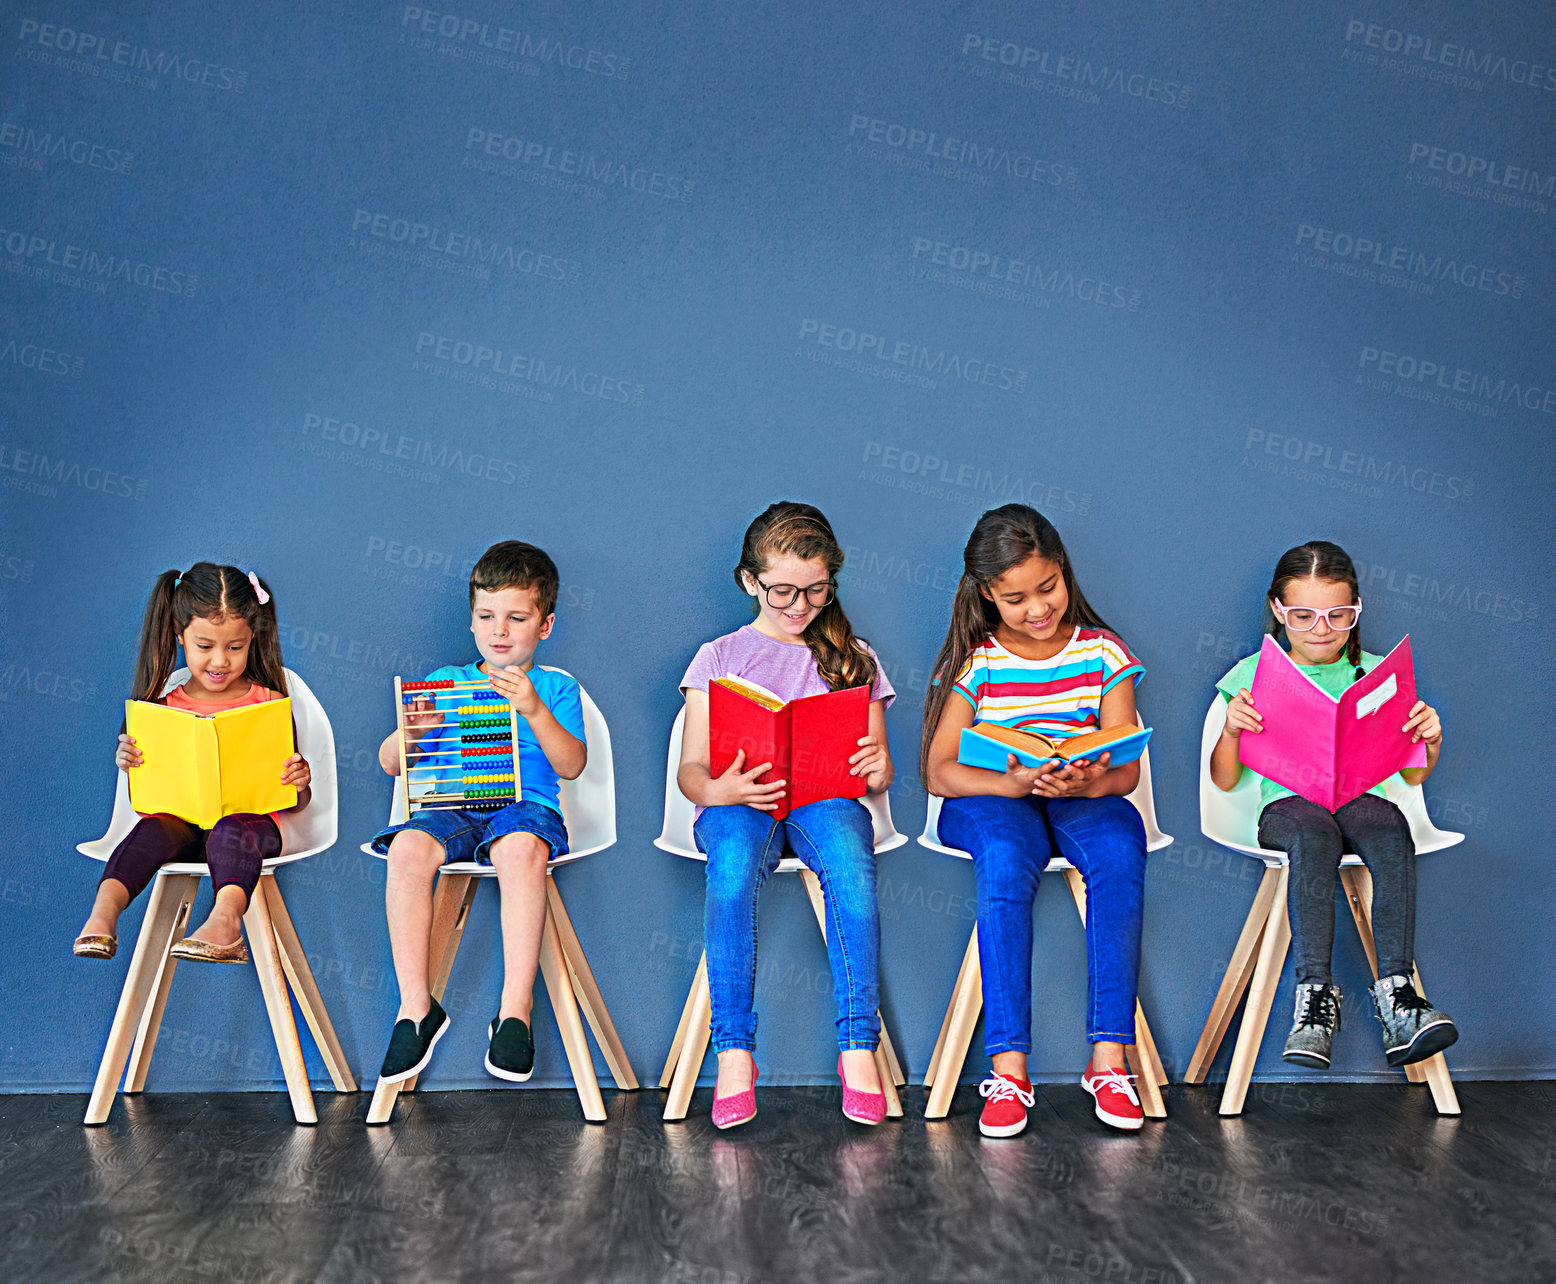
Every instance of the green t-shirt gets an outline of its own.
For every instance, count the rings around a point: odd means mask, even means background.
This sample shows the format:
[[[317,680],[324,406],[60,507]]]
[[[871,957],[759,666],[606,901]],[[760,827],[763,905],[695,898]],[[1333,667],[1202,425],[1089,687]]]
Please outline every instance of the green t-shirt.
[[[1343,655],[1327,665],[1299,665],[1300,671],[1336,700],[1356,679],[1356,666]],[[1240,661],[1217,682],[1217,689],[1227,704],[1241,690],[1250,690],[1260,654],[1254,653]],[[1255,773],[1246,772],[1259,781],[1261,809],[1276,799],[1295,796],[1293,791]],[[1368,672],[1386,657],[1363,651],[1361,665]],[[1384,782],[1367,791],[1386,798]]]

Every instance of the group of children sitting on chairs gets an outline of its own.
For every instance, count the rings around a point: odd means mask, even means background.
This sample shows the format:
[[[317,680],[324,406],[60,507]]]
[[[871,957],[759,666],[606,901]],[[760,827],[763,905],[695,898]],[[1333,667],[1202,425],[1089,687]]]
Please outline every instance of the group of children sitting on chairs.
[[[1003,773],[958,762],[959,735],[977,720],[1041,733],[1055,740],[1136,721],[1135,689],[1146,669],[1083,595],[1058,531],[1033,508],[1013,503],[982,514],[971,535],[924,709],[920,778],[943,801],[939,835],[973,857],[989,1076],[982,1085],[984,1135],[1019,1134],[1036,1099],[1028,1075],[1034,892],[1051,855],[1063,855],[1084,877],[1087,892],[1088,1058],[1080,1079],[1104,1124],[1139,1129],[1144,1113],[1124,1056],[1134,1037],[1146,860],[1145,829],[1128,796],[1139,782],[1139,761],[1112,766],[1109,755],[1027,767],[1012,754]],[[711,1121],[726,1129],[756,1117],[756,913],[763,882],[789,852],[817,875],[825,897],[844,1115],[864,1125],[881,1123],[887,1108],[877,1069],[879,924],[871,815],[856,797],[811,802],[774,819],[789,783],[741,755],[717,776],[710,771],[708,683],[729,674],[762,685],[784,701],[846,688],[869,687],[869,724],[846,768],[873,795],[885,794],[894,779],[884,716],[896,694],[874,650],[854,634],[838,598],[843,552],[825,516],[806,503],[775,502],[748,527],[733,578],[755,606],[752,621],[701,646],[680,682],[687,712],[676,784],[697,810],[693,834],[707,861],[704,931],[717,1073]],[[485,551],[469,577],[470,628],[479,660],[436,669],[427,680],[485,684],[512,709],[519,794],[507,806],[419,808],[372,840],[387,860],[386,915],[400,1002],[379,1081],[398,1084],[422,1072],[451,1021],[431,992],[432,885],[442,865],[472,860],[493,867],[500,887],[504,980],[484,1062],[491,1075],[521,1083],[533,1074],[532,995],[545,920],[547,864],[569,850],[559,785],[582,774],[588,757],[579,682],[533,660],[552,630],[560,577],[550,556],[532,545],[505,540]],[[1330,972],[1336,871],[1343,851],[1352,849],[1372,871],[1379,979],[1372,991],[1389,1065],[1415,1064],[1453,1044],[1458,1032],[1413,986],[1415,855],[1408,823],[1380,786],[1333,811],[1261,779],[1259,843],[1289,855],[1289,907],[1297,960],[1297,999],[1285,1060],[1327,1068],[1341,1001]],[[204,562],[159,576],[146,611],[132,695],[205,715],[280,698],[288,690],[270,587],[254,573]],[[266,861],[283,849],[277,815],[226,815],[208,832],[170,814],[144,815],[110,857],[74,953],[113,958],[118,916],[168,862],[205,860],[216,897],[207,920],[172,947],[175,957],[235,964],[249,958],[239,924]],[[1266,594],[1271,628],[1306,675],[1337,696],[1379,659],[1359,647],[1360,594],[1354,564],[1336,544],[1314,540],[1282,555]],[[1257,655],[1244,658],[1217,683],[1227,714],[1208,767],[1216,787],[1229,791],[1243,775],[1238,743],[1265,725],[1249,691]],[[386,774],[448,752],[453,733],[445,701],[419,693],[378,752]],[[1426,766],[1403,773],[1415,785],[1435,768],[1442,740],[1437,712],[1418,700],[1402,730],[1425,746]],[[309,806],[310,764],[294,753],[281,775]],[[131,773],[143,762],[133,738],[120,734],[116,764]],[[189,677],[165,692],[181,651]]]

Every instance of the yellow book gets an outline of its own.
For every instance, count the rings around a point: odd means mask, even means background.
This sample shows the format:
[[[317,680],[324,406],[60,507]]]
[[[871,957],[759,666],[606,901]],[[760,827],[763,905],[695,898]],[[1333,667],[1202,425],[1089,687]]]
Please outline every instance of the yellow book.
[[[297,804],[297,788],[279,783],[285,762],[295,751],[290,699],[285,698],[204,715],[149,702],[126,700],[126,728],[144,758],[141,766],[128,771],[131,805],[140,814],[168,813],[210,830],[222,816],[237,813],[264,814],[287,809]]]

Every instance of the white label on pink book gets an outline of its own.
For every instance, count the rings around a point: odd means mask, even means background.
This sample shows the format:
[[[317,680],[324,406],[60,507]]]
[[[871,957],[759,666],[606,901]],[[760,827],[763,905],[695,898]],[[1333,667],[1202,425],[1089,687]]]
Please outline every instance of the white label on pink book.
[[[1356,702],[1355,717],[1360,719],[1374,713],[1391,699],[1398,691],[1397,676],[1391,672],[1376,689],[1362,697]]]

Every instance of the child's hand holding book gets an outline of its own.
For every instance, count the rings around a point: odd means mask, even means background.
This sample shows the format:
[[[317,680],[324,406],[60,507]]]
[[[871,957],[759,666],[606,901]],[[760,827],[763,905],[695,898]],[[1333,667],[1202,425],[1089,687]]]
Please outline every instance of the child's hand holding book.
[[[746,754],[744,748],[738,749],[732,762],[722,774],[711,778],[707,806],[746,805],[759,810],[774,811],[780,806],[786,790],[787,781],[782,779],[760,783],[757,779],[772,768],[772,762],[764,762],[748,770],[743,770]]]

